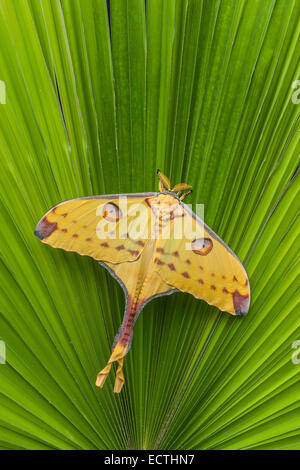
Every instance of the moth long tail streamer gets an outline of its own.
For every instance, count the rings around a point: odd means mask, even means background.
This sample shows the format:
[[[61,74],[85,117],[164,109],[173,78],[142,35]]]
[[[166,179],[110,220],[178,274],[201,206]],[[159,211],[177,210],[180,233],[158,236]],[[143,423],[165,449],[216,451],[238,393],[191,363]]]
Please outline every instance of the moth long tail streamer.
[[[133,327],[136,319],[140,312],[129,303],[125,311],[123,322],[116,336],[113,347],[111,355],[106,366],[98,373],[96,381],[96,385],[102,388],[107,378],[111,368],[113,362],[118,362],[118,367],[116,372],[116,376],[114,388],[114,393],[120,393],[125,382],[123,370],[124,358],[129,350],[131,344],[133,333]]]
[[[107,378],[112,366],[113,361],[118,363],[114,388],[114,393],[120,393],[125,381],[123,372],[122,367],[123,369],[124,357],[128,351],[128,345],[124,345],[118,342],[113,349],[111,356],[106,366],[98,373],[96,381],[96,386],[102,388]]]

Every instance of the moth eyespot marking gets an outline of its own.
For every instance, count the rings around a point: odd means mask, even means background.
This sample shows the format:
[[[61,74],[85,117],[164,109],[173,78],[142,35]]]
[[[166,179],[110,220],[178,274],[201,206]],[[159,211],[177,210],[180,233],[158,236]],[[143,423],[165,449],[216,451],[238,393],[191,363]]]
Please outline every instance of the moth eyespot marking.
[[[159,247],[156,249],[156,252],[164,254],[162,253],[164,253],[164,249]]]
[[[144,245],[145,245],[143,241],[139,240],[135,242],[136,244],[142,247],[144,247]]]
[[[173,263],[169,263],[168,266],[170,270],[175,271],[176,271],[176,269]]]
[[[203,267],[201,266],[199,266],[200,270],[203,271]]]
[[[67,232],[67,230],[68,229],[64,228],[60,230],[63,232]]]
[[[111,202],[105,204],[103,212],[103,216],[106,220],[111,221],[115,221],[115,222],[119,221],[122,216],[122,212],[120,208],[115,204]]]
[[[185,260],[185,261],[187,264],[191,264],[191,261],[188,259]]]
[[[228,294],[229,293],[227,289],[225,288],[224,287],[222,291],[224,291],[222,292]]]
[[[189,274],[186,272],[182,272],[184,273],[181,273],[183,277],[188,278],[190,278]]]
[[[212,290],[216,290],[216,287],[213,285],[210,286],[210,287]]]
[[[125,249],[125,246],[124,245],[120,245],[116,247],[116,250],[120,251],[121,250]]]
[[[233,281],[237,281],[237,279],[235,275],[233,278]]]
[[[178,251],[174,251],[172,254],[173,256],[178,257],[179,257],[179,255]]]
[[[211,277],[215,277],[215,274],[213,273],[211,273]]]
[[[99,245],[106,248],[110,247],[108,246],[110,245],[106,242],[104,242]]]
[[[213,243],[211,239],[209,238],[200,238],[194,240],[191,245],[194,253],[200,255],[206,255],[211,251],[213,247]]]
[[[85,241],[89,242],[93,239],[89,237],[85,239],[87,240]]]
[[[204,284],[204,281],[201,279],[198,280],[198,281],[200,284]]]
[[[164,265],[165,263],[158,258],[157,257],[154,259],[154,263],[158,264],[159,265]]]
[[[223,274],[222,279],[224,279],[225,281],[226,278]]]
[[[68,214],[69,213],[64,213],[63,212],[62,217],[66,217]]]
[[[74,238],[78,238],[78,234],[75,233],[71,236]]]

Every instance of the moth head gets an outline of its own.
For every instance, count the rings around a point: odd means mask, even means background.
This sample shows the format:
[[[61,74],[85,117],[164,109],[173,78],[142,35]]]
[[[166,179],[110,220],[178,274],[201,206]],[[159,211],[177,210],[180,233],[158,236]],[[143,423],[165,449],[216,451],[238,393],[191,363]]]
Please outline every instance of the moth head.
[[[193,188],[191,186],[185,183],[181,183],[177,184],[171,189],[171,184],[169,179],[158,169],[157,172],[159,179],[159,188],[160,192],[169,191],[173,192],[178,198],[180,195],[180,200],[183,200],[186,196],[192,192],[191,188]],[[188,190],[188,191],[182,194],[184,190]]]

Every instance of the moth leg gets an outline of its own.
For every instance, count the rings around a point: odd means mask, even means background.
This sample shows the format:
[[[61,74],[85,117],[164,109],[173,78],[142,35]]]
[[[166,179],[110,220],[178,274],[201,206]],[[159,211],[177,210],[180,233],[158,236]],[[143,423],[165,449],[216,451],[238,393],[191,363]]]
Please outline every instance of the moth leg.
[[[192,190],[187,191],[186,193],[182,194],[182,196],[180,198],[181,201],[188,195],[192,193]]]

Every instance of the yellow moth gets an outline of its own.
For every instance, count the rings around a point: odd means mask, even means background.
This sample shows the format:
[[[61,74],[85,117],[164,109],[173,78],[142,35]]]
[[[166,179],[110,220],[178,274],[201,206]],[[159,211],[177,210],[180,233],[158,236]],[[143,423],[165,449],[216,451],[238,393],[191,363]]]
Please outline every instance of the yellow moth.
[[[96,385],[102,387],[110,371],[113,361],[118,363],[114,392],[120,392],[124,383],[123,362],[131,344],[134,323],[144,306],[153,298],[179,291],[186,292],[233,315],[247,315],[250,302],[250,287],[246,271],[237,257],[223,241],[199,218],[183,202],[183,198],[190,192],[190,186],[184,183],[178,184],[171,189],[169,179],[158,170],[159,182],[159,192],[117,195],[108,195],[79,198],[60,203],[45,214],[36,226],[35,234],[42,242],[52,246],[92,257],[108,270],[124,289],[126,300],[124,319],[115,339],[110,357],[107,364],[97,377]]]

